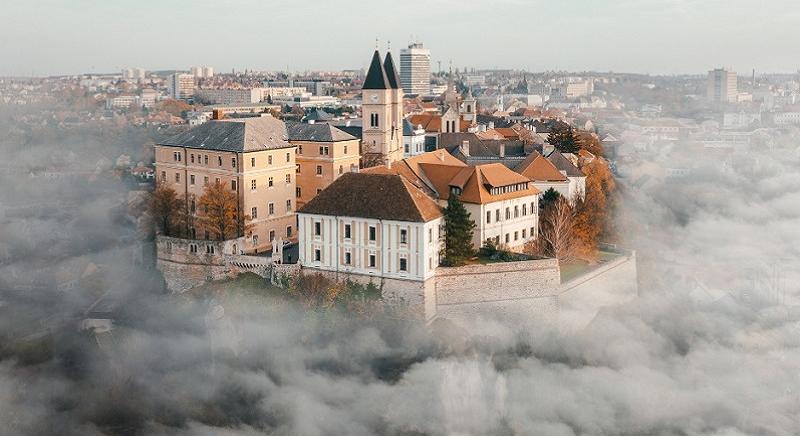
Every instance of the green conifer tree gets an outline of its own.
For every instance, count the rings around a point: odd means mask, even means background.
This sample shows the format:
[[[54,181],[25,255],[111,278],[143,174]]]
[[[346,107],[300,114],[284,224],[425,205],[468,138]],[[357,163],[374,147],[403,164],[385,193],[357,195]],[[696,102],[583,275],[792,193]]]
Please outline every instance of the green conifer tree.
[[[442,257],[442,264],[446,266],[456,266],[463,265],[467,259],[473,256],[474,250],[472,243],[473,234],[476,226],[475,222],[471,219],[470,215],[456,194],[451,194],[448,200],[448,204],[444,211],[445,227],[445,244],[444,253]]]

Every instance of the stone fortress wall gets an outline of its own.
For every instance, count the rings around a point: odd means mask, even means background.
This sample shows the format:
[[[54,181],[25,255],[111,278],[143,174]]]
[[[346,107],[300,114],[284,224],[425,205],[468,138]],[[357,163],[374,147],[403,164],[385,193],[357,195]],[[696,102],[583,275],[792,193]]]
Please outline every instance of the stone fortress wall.
[[[544,259],[438,268],[435,276],[425,282],[401,280],[304,268],[296,264],[273,264],[271,257],[235,254],[238,241],[196,241],[159,236],[156,240],[158,269],[163,273],[168,287],[172,292],[181,292],[211,281],[234,277],[243,272],[253,272],[276,283],[275,274],[322,274],[336,281],[352,280],[363,284],[372,283],[380,287],[386,301],[406,305],[411,313],[428,322],[438,319],[446,319],[467,327],[480,317],[495,317],[517,323],[539,320],[558,323],[563,329],[578,329],[586,326],[601,308],[629,301],[638,294],[635,252],[620,250],[617,258],[565,283],[561,283],[559,263],[554,259]],[[196,244],[196,250],[190,249],[190,244]]]

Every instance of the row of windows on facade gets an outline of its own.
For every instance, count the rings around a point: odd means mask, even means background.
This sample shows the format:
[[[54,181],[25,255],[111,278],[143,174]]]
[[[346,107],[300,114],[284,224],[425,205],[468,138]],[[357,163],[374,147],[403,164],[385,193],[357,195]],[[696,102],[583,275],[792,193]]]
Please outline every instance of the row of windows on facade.
[[[268,215],[275,215],[275,210],[274,203],[271,202],[267,204]],[[258,219],[258,207],[251,207],[251,219]],[[285,204],[286,206],[286,212],[288,213],[292,211],[292,199],[287,199]]]
[[[323,166],[321,165],[316,165],[316,175],[323,175]],[[357,169],[357,165],[355,164],[351,164],[350,167],[350,171],[354,173]],[[339,175],[343,174],[344,170],[344,169],[343,165],[340,165],[338,169],[338,173]],[[300,164],[296,164],[296,173],[299,174],[301,173],[301,166]]]
[[[353,263],[352,254],[350,251],[345,251],[342,261],[344,266],[355,266]],[[408,272],[408,259],[405,257],[399,257],[398,268],[400,272]],[[377,264],[377,256],[374,254],[369,254],[367,268],[376,268]],[[322,254],[320,249],[314,249],[314,262],[322,262]]]
[[[493,195],[498,195],[506,193],[516,192],[522,190],[528,190],[528,183],[517,183],[519,184],[508,185],[500,187],[491,188],[490,193]]]
[[[330,151],[329,146],[319,146],[319,153],[317,153],[321,156],[326,156],[330,154]],[[303,149],[302,145],[298,145],[296,151],[297,154],[302,155],[303,153]],[[343,153],[346,154],[348,153],[348,145],[344,145],[343,148]]]
[[[195,164],[193,163],[208,165],[209,163],[209,155],[190,154],[190,163]],[[182,152],[173,152],[173,160],[177,162],[182,162]],[[219,167],[223,166],[223,156],[217,156],[217,163]],[[267,155],[267,164],[272,166],[273,160],[273,155]],[[231,164],[232,168],[236,168],[237,161],[235,157],[231,157]],[[256,168],[256,157],[250,158],[252,168]],[[287,152],[285,155],[286,162],[291,162],[291,153]]]
[[[509,207],[505,207],[505,220],[509,220],[512,219],[512,209]],[[513,209],[513,218],[518,218],[520,215],[520,209],[518,205],[515,205]],[[495,218],[495,222],[501,222],[501,211],[499,208],[494,211]],[[521,209],[522,213],[522,216],[527,216],[529,210],[527,204],[523,204]],[[492,222],[492,211],[486,211],[486,223],[488,224]],[[532,215],[536,213],[535,204],[534,202],[530,202],[530,212]]]
[[[530,227],[530,233],[528,233],[527,229],[523,229],[521,232],[517,231],[513,232],[513,241],[518,241],[520,238],[520,232],[521,234],[521,238],[524,239],[528,238],[528,234],[532,238],[536,235],[535,227]],[[495,245],[500,245],[500,236],[497,236],[493,238],[487,238],[486,242],[491,242],[493,241]],[[510,243],[512,235],[511,233],[505,233],[504,240],[506,244]]]
[[[267,181],[267,188],[271,188],[274,187],[274,177],[270,176]],[[255,179],[251,179],[251,190],[257,190],[257,182]],[[291,181],[291,174],[286,174],[285,177],[285,183],[290,185]]]
[[[400,244],[408,244],[408,229],[399,229],[399,240]],[[374,226],[368,226],[368,240],[374,242],[376,241],[377,235],[377,228]],[[344,224],[344,239],[352,239],[352,224]],[[314,235],[322,237],[322,223],[318,221],[314,221]],[[428,228],[428,243],[433,242],[434,237],[432,228]],[[439,233],[441,232],[441,228],[439,228]]]
[[[259,242],[259,238],[258,234],[252,234],[252,231],[250,235],[252,241],[252,245],[257,246]],[[270,230],[268,234],[269,240],[271,242],[275,241],[276,237],[276,233],[275,230]],[[293,235],[293,230],[292,226],[286,226],[286,232],[287,238],[291,238]]]
[[[196,185],[196,179],[195,175],[189,175],[189,181],[190,185]],[[175,174],[175,183],[181,183],[181,173],[177,172]],[[161,181],[166,183],[167,176],[165,171],[161,171]],[[234,179],[231,182],[231,190],[237,190],[237,183]],[[204,179],[203,183],[206,187],[209,183],[209,177],[204,175]],[[215,178],[215,183],[220,183],[220,178]]]

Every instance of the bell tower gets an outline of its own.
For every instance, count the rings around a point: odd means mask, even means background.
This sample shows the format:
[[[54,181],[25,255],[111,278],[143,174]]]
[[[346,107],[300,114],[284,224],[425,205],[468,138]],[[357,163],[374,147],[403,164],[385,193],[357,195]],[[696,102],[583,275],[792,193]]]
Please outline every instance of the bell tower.
[[[392,130],[392,95],[389,80],[384,69],[379,52],[375,49],[362,89],[362,159],[366,167],[384,163],[390,146]]]

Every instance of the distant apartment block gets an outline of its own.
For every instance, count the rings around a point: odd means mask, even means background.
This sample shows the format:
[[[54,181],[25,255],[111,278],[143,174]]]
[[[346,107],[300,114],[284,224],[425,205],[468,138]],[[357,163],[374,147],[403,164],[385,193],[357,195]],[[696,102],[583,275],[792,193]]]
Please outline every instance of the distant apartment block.
[[[143,81],[146,77],[146,71],[141,68],[127,68],[122,71],[122,79],[129,81]]]
[[[554,100],[566,100],[578,98],[590,95],[594,92],[594,82],[592,79],[580,80],[575,80],[569,79],[556,85],[551,88],[550,98]]]
[[[213,67],[201,66],[197,66],[195,67],[191,67],[190,71],[192,75],[196,78],[212,78],[214,75],[214,71]]]
[[[223,88],[219,89],[199,88],[195,91],[195,97],[204,102],[212,104],[237,105],[242,105],[259,103],[271,99],[275,100],[282,99],[292,99],[299,95],[308,94],[304,87],[256,87],[254,88]]]
[[[738,93],[737,74],[733,71],[725,69],[715,69],[708,72],[707,85],[707,96],[710,101],[717,103],[736,102]]]
[[[422,43],[412,43],[406,49],[402,49],[400,55],[400,78],[403,90],[405,94],[429,95],[431,91],[430,81],[431,79],[431,70],[430,63],[431,57],[430,50],[424,48]]]
[[[167,84],[169,91],[170,97],[174,99],[188,99],[193,97],[195,86],[195,77],[190,74],[176,73],[169,76]]]

